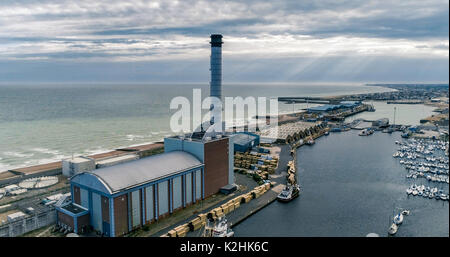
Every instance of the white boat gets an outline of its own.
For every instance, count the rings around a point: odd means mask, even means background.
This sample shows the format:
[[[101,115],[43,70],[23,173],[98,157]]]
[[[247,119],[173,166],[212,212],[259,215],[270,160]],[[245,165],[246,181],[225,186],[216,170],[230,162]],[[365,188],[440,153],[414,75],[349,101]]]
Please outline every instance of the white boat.
[[[418,192],[417,190],[413,190],[412,194],[415,196],[419,193]]]
[[[295,198],[299,196],[300,192],[300,186],[297,184],[293,185],[290,185],[286,186],[284,190],[283,189],[277,197],[277,200],[281,202],[288,202]]]
[[[408,195],[412,194],[413,190],[409,188],[406,190],[406,191]]]
[[[410,213],[410,211],[408,210],[403,210],[401,214],[405,215],[409,215]]]
[[[234,232],[228,226],[228,225],[227,221],[225,217],[220,217],[216,225],[213,230],[213,237],[232,237],[234,236]]]
[[[369,129],[366,129],[362,130],[359,134],[359,136],[367,136],[373,134],[373,130]]]
[[[398,225],[402,224],[403,220],[403,215],[404,214],[400,213],[396,215],[393,220],[396,225]]]
[[[206,225],[203,233],[203,237],[232,237],[234,236],[234,232],[229,228],[227,220],[224,216],[218,218],[217,219],[211,227],[211,224],[209,223]]]
[[[307,140],[306,144],[308,145],[312,145],[316,142],[311,138],[308,140]]]
[[[389,235],[394,235],[396,234],[398,230],[398,226],[394,223],[389,227],[389,230],[388,231]]]

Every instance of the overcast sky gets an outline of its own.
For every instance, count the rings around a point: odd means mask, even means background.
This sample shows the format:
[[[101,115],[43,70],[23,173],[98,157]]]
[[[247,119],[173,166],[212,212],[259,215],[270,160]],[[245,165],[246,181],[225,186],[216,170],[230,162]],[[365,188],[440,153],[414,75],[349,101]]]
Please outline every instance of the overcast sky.
[[[0,0],[0,82],[209,82],[209,35],[213,33],[223,33],[223,76],[224,82],[413,82],[449,82],[449,0],[371,1],[367,0],[263,1],[208,1],[80,0]]]

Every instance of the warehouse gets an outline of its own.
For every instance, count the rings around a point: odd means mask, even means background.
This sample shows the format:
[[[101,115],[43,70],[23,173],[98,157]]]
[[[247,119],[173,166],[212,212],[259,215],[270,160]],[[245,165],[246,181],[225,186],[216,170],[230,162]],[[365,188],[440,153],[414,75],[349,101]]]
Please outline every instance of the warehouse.
[[[312,107],[307,109],[308,112],[326,112],[338,109],[342,107],[341,105],[320,105],[322,106]]]
[[[84,172],[74,175],[71,179],[72,203],[68,206],[58,207],[58,221],[70,226],[77,234],[83,225],[88,225],[86,218],[82,225],[78,220],[81,214],[84,218],[88,213],[89,224],[95,230],[106,236],[120,236],[140,227],[153,222],[191,204],[205,197],[204,182],[204,164],[191,154],[184,151],[173,151],[117,165]],[[79,207],[76,211],[72,211],[74,206]]]
[[[347,108],[354,108],[362,104],[361,103],[360,101],[343,101],[339,103],[342,105],[340,106]]]
[[[260,137],[259,135],[248,132],[237,132],[232,136],[232,140],[234,145],[234,151],[243,152],[245,152],[260,144]]]

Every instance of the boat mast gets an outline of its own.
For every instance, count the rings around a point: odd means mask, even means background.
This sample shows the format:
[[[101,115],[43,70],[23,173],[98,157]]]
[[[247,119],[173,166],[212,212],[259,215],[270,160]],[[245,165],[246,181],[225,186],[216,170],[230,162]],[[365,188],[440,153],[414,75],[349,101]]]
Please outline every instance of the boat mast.
[[[394,107],[394,123],[393,124],[395,128],[395,126],[396,112],[396,107]]]

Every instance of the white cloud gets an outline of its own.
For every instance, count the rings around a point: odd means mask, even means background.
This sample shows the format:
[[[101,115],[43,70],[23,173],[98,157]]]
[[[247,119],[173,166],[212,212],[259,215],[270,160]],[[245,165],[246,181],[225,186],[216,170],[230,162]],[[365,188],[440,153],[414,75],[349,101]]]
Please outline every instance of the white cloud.
[[[120,61],[166,59],[201,58],[208,55],[208,33],[224,33],[224,53],[231,56],[252,56],[264,58],[276,57],[345,56],[373,56],[436,57],[448,58],[448,37],[438,25],[448,26],[448,1],[410,1],[406,2],[366,1],[347,1],[337,6],[334,1],[319,1],[310,3],[282,1],[272,3],[256,1],[150,1],[138,0],[126,1],[51,0],[9,4],[0,3],[0,59],[40,58],[102,60]],[[447,20],[439,20],[443,10],[447,10]],[[426,29],[438,27],[436,31]]]

